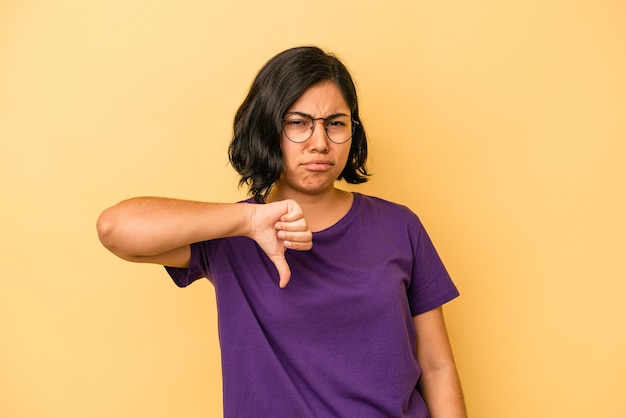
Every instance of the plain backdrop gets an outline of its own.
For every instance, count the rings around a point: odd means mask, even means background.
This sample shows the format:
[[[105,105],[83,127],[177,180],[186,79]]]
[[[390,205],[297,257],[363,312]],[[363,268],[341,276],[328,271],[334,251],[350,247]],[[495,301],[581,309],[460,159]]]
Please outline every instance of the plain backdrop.
[[[344,187],[403,203],[419,214],[463,296],[444,308],[471,416],[477,418],[626,417],[623,393],[626,386],[626,220],[626,3],[619,0],[336,1],[298,2],[288,1],[114,0],[3,0],[0,4],[0,220],[2,271],[0,278],[0,416],[4,418],[212,417],[221,416],[221,379],[214,291],[207,280],[180,291],[158,266],[128,264],[110,254],[98,242],[94,223],[102,209],[130,196],[149,195],[227,202],[246,197],[226,159],[232,119],[258,69],[273,55],[293,45],[316,44],[341,56],[356,79],[370,146],[372,181],[359,187]]]

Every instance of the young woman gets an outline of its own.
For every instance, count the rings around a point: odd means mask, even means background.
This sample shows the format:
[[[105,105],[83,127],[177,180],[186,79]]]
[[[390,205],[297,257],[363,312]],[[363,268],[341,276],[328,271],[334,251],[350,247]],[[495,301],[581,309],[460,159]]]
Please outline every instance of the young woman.
[[[357,96],[351,76],[339,59],[315,47],[297,47],[278,54],[262,68],[236,115],[229,157],[253,197],[240,203],[211,203],[148,197],[129,199],[104,211],[98,221],[98,235],[105,246],[124,260],[163,264],[177,285],[183,288],[199,278],[208,278],[216,289],[223,374],[224,408],[225,417],[465,417],[464,402],[440,306],[459,295],[417,216],[406,207],[374,197],[343,191],[334,186],[339,179],[355,184],[367,181],[367,145],[364,127],[359,118]]]

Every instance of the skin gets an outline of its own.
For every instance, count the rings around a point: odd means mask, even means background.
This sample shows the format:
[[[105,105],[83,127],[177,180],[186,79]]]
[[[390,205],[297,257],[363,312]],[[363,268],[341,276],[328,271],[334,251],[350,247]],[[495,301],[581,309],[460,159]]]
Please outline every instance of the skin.
[[[280,278],[279,287],[285,287],[292,275],[284,256],[286,250],[306,251],[312,248],[312,231],[320,231],[331,226],[343,217],[352,206],[353,194],[335,188],[335,182],[347,162],[351,141],[337,145],[328,139],[321,121],[317,121],[312,137],[304,143],[293,143],[284,136],[281,141],[285,168],[279,180],[272,189],[264,205],[209,203],[151,197],[129,199],[105,210],[98,219],[97,226],[99,237],[104,246],[120,257],[129,261],[153,263],[177,267],[188,267],[190,258],[190,243],[231,236],[246,236],[256,241],[276,266]],[[460,384],[449,341],[441,307],[412,318],[417,334],[417,358],[423,370],[422,382],[424,397],[432,418],[465,418],[466,414]],[[322,83],[308,89],[290,108],[288,112],[298,111],[319,118],[338,113],[351,113],[339,89],[333,83]]]
[[[440,307],[413,317],[413,321],[417,335],[417,357],[422,370],[422,380],[423,396],[432,418],[468,418],[460,382],[445,324],[442,307]]]

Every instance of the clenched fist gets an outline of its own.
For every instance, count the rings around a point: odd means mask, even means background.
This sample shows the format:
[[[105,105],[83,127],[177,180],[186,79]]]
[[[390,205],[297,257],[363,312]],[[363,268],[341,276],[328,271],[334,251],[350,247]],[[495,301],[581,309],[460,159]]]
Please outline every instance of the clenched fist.
[[[312,233],[304,217],[302,209],[294,200],[289,199],[270,203],[255,205],[250,217],[250,236],[261,248],[275,265],[279,274],[279,286],[284,289],[291,277],[291,272],[284,255],[286,249],[304,251],[312,248]]]

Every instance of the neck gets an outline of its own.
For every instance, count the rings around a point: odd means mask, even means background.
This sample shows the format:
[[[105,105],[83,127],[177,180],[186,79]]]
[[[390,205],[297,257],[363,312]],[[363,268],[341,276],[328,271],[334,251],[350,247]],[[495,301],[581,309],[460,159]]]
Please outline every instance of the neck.
[[[281,200],[289,199],[293,199],[301,206],[310,228],[314,232],[320,231],[327,228],[335,223],[345,215],[349,210],[352,204],[353,197],[352,193],[335,188],[330,189],[322,193],[314,194],[303,193],[291,190],[288,191],[276,185],[271,191],[266,200],[268,203]]]
[[[288,199],[296,200],[301,206],[332,205],[342,197],[346,192],[336,188],[329,189],[318,193],[310,193],[297,190],[289,187],[285,187],[279,183],[276,183],[270,192],[266,200],[268,203]]]

